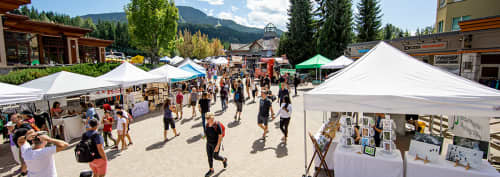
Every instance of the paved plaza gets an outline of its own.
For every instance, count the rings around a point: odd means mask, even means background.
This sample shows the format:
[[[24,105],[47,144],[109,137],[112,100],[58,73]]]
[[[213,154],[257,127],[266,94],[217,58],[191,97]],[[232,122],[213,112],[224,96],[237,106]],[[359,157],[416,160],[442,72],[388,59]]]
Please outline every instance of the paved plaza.
[[[223,170],[222,163],[214,161],[215,176],[238,177],[248,176],[269,177],[282,177],[301,176],[304,172],[303,115],[303,92],[299,92],[299,96],[292,98],[293,112],[289,130],[289,139],[286,145],[281,142],[282,133],[279,129],[279,118],[269,123],[270,132],[265,142],[261,140],[262,131],[257,125],[258,103],[252,103],[249,99],[244,107],[241,122],[234,122],[235,105],[231,103],[227,112],[221,113],[217,112],[221,109],[220,101],[211,107],[211,111],[216,112],[216,119],[222,122],[226,127],[226,135],[223,142],[223,149],[221,155],[228,158],[228,168]],[[206,140],[202,138],[202,133],[201,119],[198,112],[196,118],[191,118],[191,107],[184,107],[184,118],[176,123],[177,128],[181,135],[165,143],[163,141],[163,129],[162,114],[140,120],[131,125],[131,134],[134,144],[125,151],[120,153],[116,150],[106,149],[109,160],[107,176],[115,177],[132,176],[151,176],[190,177],[203,176],[209,170],[205,147]],[[74,154],[75,141],[71,147],[64,151],[56,154],[55,158],[58,175],[62,177],[69,177],[78,176],[80,171],[89,169],[88,164],[77,163]],[[11,176],[19,167],[14,164],[8,146],[2,145],[0,157],[0,176]],[[307,130],[315,133],[322,124],[322,114],[318,112],[308,112]],[[275,101],[272,107],[276,113],[279,106]],[[174,133],[169,132],[169,139]],[[276,86],[272,92],[277,93]],[[308,143],[308,148],[313,147]]]

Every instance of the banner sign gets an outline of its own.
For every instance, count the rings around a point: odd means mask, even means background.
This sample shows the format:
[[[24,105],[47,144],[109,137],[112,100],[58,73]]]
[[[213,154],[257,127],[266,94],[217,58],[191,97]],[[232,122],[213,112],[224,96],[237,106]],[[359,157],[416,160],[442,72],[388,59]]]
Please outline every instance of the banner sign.
[[[290,75],[295,75],[296,71],[296,69],[280,69],[280,75],[285,75],[285,73],[288,73]]]
[[[447,48],[447,43],[445,42],[439,42],[435,43],[427,43],[421,44],[407,45],[403,45],[404,50],[407,51],[421,51],[426,50],[439,49],[443,49]]]
[[[148,113],[149,113],[149,106],[148,101],[143,101],[145,102],[136,103],[133,108],[132,111],[132,115],[134,118],[137,117],[144,115]]]
[[[231,62],[234,63],[242,63],[243,57],[241,56],[232,56],[231,58]]]
[[[434,65],[458,65],[459,63],[459,59],[458,55],[436,55],[434,59]]]

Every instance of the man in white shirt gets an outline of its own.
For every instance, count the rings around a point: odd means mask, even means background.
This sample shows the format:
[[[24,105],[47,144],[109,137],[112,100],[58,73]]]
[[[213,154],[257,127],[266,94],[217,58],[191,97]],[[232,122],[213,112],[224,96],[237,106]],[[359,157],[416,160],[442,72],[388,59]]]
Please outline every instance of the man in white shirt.
[[[27,165],[28,171],[28,177],[57,177],[57,175],[54,158],[54,154],[63,150],[67,148],[69,144],[63,141],[51,138],[41,132],[35,133],[34,130],[31,130],[24,136],[19,137],[17,143],[21,148],[22,156],[24,160]],[[32,148],[27,142],[26,144],[26,140],[32,140],[34,145]],[[49,142],[56,145],[55,146],[45,147]]]

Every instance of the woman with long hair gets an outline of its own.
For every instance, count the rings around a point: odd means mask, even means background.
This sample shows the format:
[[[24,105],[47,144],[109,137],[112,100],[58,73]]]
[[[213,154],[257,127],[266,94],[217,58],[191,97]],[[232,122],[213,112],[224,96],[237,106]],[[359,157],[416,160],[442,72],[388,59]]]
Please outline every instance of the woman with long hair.
[[[279,111],[278,112],[279,116],[280,114],[280,128],[284,135],[282,139],[284,142],[285,143],[287,142],[288,132],[288,127],[290,122],[292,111],[292,106],[290,98],[288,95],[285,95],[283,99],[283,103],[282,103]]]
[[[167,132],[171,126],[172,130],[173,128],[173,132],[175,137],[180,135],[180,133],[177,133],[175,126],[175,122],[173,118],[172,112],[175,112],[176,110],[175,106],[172,105],[170,99],[166,99],[166,100],[163,106],[164,112],[163,123],[164,121],[164,141],[168,141],[167,134]]]

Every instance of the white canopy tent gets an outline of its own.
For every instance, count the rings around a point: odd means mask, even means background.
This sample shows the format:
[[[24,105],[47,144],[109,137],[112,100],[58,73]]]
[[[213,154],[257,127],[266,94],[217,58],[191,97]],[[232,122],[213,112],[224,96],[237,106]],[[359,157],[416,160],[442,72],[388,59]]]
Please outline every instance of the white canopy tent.
[[[327,111],[358,112],[404,113],[409,114],[461,115],[466,116],[483,116],[487,117],[500,116],[500,96],[500,92],[477,83],[427,64],[416,59],[383,42],[381,42],[355,63],[346,68],[319,86],[305,94],[304,102],[306,110]]]
[[[331,62],[321,66],[320,68],[323,69],[340,69],[344,68],[348,66],[355,61],[352,61],[354,60],[348,58],[344,56],[341,56]]]
[[[111,71],[105,74],[98,77],[96,78],[115,83],[121,86],[119,87],[128,87],[130,86],[143,84],[157,82],[161,82],[164,77],[152,74],[151,74],[127,62],[125,62],[119,66]]]
[[[180,68],[186,65],[190,65],[194,67],[196,69],[203,72],[204,73],[206,73],[206,69],[202,66],[194,62],[192,62],[194,61],[188,58],[187,58],[177,67]]]
[[[40,100],[43,98],[43,94],[42,90],[38,89],[28,88],[2,83],[0,83],[0,105],[6,105],[20,103],[30,102]]]
[[[171,59],[170,63],[172,64],[176,64],[182,62],[184,59],[182,57],[176,56],[175,57]]]
[[[60,97],[71,96],[82,94],[86,94],[94,91],[112,88],[117,88],[117,84],[97,79],[96,78],[73,73],[64,71],[56,73],[43,77],[33,80],[21,85],[23,87],[36,89],[40,89],[44,96],[46,100],[52,99]]]
[[[384,113],[413,114],[456,115],[486,117],[500,117],[500,92],[420,61],[404,53],[384,42],[381,42],[357,61],[327,80],[323,84],[304,94],[304,148],[305,162],[307,167],[306,122],[306,111],[339,112],[361,112]]]
[[[217,65],[226,65],[228,64],[228,60],[227,59],[223,57],[219,57],[219,58],[211,60],[211,63]]]
[[[178,82],[182,81],[189,80],[196,78],[196,75],[194,74],[175,67],[167,64],[153,70],[149,71],[150,74],[159,75],[157,76],[162,76],[165,82]]]

